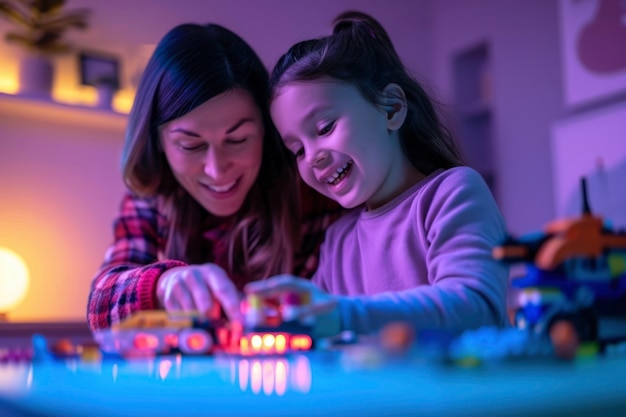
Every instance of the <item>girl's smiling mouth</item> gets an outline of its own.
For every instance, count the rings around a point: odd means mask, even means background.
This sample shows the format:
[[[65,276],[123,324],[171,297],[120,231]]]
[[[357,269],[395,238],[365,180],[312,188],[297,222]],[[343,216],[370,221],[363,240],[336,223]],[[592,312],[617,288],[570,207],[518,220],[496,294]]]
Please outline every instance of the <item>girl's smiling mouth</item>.
[[[335,186],[341,182],[348,174],[352,168],[353,162],[349,160],[347,163],[337,169],[336,172],[326,178],[325,182],[331,185]]]

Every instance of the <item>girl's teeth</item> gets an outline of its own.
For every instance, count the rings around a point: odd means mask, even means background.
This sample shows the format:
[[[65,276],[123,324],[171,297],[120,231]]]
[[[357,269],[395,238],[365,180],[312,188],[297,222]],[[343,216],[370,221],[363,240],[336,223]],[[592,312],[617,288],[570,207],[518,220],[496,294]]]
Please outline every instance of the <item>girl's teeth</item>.
[[[351,165],[353,163],[349,162],[343,166],[337,169],[335,174],[331,176],[326,179],[327,183],[331,184],[332,185],[336,185],[340,180],[344,178],[348,169]]]

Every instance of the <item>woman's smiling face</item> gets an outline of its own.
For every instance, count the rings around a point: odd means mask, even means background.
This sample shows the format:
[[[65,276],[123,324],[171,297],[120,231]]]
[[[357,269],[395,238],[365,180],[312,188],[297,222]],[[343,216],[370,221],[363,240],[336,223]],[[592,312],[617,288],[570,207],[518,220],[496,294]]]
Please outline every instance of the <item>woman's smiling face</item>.
[[[272,118],[285,144],[296,157],[300,173],[304,181],[319,192],[349,208],[365,203],[370,209],[384,204],[397,195],[402,179],[405,160],[397,136],[389,130],[387,114],[383,107],[368,102],[355,85],[325,78],[312,81],[291,82],[280,88],[270,105]]]
[[[242,205],[257,177],[261,166],[264,134],[264,127],[260,111],[250,94],[244,90],[238,89],[226,92],[211,99],[184,115],[164,124],[159,128],[161,144],[175,178],[207,211],[217,216],[228,216],[236,213]]]

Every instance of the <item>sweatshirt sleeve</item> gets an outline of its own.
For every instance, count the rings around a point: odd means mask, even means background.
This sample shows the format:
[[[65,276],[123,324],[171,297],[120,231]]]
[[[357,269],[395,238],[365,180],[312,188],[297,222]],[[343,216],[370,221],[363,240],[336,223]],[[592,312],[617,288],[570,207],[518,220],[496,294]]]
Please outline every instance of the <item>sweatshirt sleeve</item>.
[[[481,176],[475,171],[465,168],[458,173],[447,177],[438,186],[425,189],[420,197],[420,208],[417,212],[417,221],[421,223],[427,244],[425,253],[429,285],[421,285],[401,291],[385,292],[368,296],[339,296],[339,305],[344,329],[349,329],[361,334],[375,332],[391,321],[403,321],[411,323],[417,329],[444,329],[459,331],[488,325],[507,326],[506,299],[509,271],[507,265],[492,259],[492,248],[505,240],[506,230],[504,221],[490,191]]]
[[[118,214],[113,223],[114,241],[106,252],[104,261],[92,281],[87,306],[87,322],[92,331],[109,328],[113,323],[118,323],[135,311],[159,308],[156,297],[156,283],[163,272],[173,267],[186,265],[182,262],[173,260],[158,261],[158,253],[164,245],[164,237],[159,232],[159,215],[156,200],[139,198],[128,193],[124,197]]]

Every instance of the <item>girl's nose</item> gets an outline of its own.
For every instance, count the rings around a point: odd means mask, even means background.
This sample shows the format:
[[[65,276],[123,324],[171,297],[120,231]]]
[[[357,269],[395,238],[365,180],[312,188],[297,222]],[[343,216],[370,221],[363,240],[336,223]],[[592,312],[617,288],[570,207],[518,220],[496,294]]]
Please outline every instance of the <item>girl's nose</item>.
[[[324,166],[324,162],[325,164],[328,160],[329,158],[329,154],[327,151],[323,150],[319,150],[313,154],[309,161],[309,165],[312,167],[316,167],[318,168]]]

